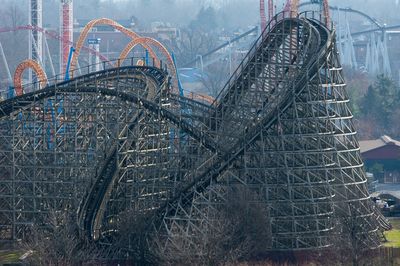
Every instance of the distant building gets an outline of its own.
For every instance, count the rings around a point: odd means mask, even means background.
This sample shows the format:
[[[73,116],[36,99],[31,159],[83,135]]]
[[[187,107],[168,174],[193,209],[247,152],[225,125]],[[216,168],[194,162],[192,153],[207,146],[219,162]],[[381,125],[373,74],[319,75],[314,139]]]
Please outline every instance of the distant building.
[[[400,183],[400,141],[395,140],[385,135],[378,139],[372,140],[360,141],[361,154],[365,163],[367,171],[374,173],[375,177],[379,180],[380,183]]]
[[[176,39],[180,37],[180,32],[178,28],[173,27],[168,23],[161,22],[157,21],[151,23],[151,32],[157,35],[158,39],[165,41],[165,40],[170,41],[174,39]]]

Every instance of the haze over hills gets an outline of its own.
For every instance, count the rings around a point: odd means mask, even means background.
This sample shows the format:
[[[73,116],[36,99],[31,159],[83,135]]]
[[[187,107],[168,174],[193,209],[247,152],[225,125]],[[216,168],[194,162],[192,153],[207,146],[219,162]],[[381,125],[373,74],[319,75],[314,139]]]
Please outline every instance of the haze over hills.
[[[108,17],[116,19],[128,18],[132,16],[136,17],[143,23],[149,23],[153,21],[161,21],[168,22],[176,26],[183,26],[189,24],[202,7],[213,7],[219,14],[221,18],[220,27],[236,27],[246,25],[256,25],[259,21],[259,10],[258,12],[259,1],[255,0],[202,0],[198,1],[192,0],[74,0],[74,12],[76,17],[88,19],[99,17]],[[391,23],[400,22],[400,20],[397,15],[400,10],[399,0],[331,0],[330,5],[335,6],[355,8],[366,13],[384,23]],[[53,27],[59,26],[58,9],[58,0],[46,0],[43,4],[44,10],[52,10],[58,12],[48,12],[44,18],[44,23]],[[28,0],[0,0],[4,8],[3,13],[8,5],[16,5],[24,14],[19,17],[19,21],[27,23],[28,15]],[[285,0],[274,1],[277,10],[282,10]],[[376,6],[377,2],[381,5]]]

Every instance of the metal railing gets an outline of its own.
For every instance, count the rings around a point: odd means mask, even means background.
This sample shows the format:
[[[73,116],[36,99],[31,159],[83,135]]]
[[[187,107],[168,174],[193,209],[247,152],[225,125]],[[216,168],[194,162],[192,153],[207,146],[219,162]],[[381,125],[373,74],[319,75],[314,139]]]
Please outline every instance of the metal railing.
[[[123,59],[115,59],[98,63],[91,64],[86,66],[74,69],[69,71],[69,75],[70,79],[76,78],[82,76],[94,73],[100,71],[104,71],[120,67],[133,66],[143,66],[154,67],[159,68],[167,72],[167,64],[160,60],[152,58],[147,62],[146,57],[130,57]],[[47,86],[53,85],[57,83],[65,81],[66,75],[67,74],[63,73],[47,78]],[[42,88],[40,84],[41,83],[40,79],[31,83],[24,84],[23,86],[24,92],[31,92]],[[0,91],[0,96],[3,100],[8,98],[9,90],[5,89],[7,90]]]
[[[245,57],[233,73],[215,99],[213,105],[216,106],[221,99],[225,97],[228,92],[230,87],[232,87],[243,72],[243,71],[247,66],[248,63],[253,57],[264,40],[270,33],[276,24],[284,19],[291,18],[292,12],[281,12],[274,16],[269,22],[266,27],[250,49]]]
[[[217,106],[219,101],[220,103],[222,98],[224,98],[228,92],[230,87],[232,87],[243,72],[247,65],[251,59],[255,54],[259,47],[263,42],[265,38],[269,35],[276,24],[284,19],[295,18],[301,19],[302,18],[312,19],[322,21],[323,17],[323,13],[316,11],[308,11],[302,12],[298,14],[295,14],[291,11],[284,11],[275,15],[269,22],[266,27],[250,49],[246,56],[238,66],[226,83],[222,90],[219,93],[215,99],[212,105]],[[333,23],[331,22],[330,28],[328,29],[333,29]]]

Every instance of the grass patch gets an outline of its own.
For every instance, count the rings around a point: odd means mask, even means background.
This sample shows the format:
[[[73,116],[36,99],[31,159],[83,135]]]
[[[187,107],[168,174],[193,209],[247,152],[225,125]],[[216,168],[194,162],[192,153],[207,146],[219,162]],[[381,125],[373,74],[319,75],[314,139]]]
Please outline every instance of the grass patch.
[[[392,230],[384,232],[384,234],[387,240],[388,241],[384,243],[384,246],[389,247],[400,247],[400,230],[398,229],[392,229]]]
[[[392,230],[384,232],[384,234],[387,240],[388,241],[384,243],[384,246],[389,247],[400,247],[400,219],[398,218],[392,218],[389,220],[393,228]]]
[[[18,251],[12,250],[14,251],[0,251],[0,265],[6,264],[9,263],[15,263],[19,262],[19,258],[23,253],[22,251]]]

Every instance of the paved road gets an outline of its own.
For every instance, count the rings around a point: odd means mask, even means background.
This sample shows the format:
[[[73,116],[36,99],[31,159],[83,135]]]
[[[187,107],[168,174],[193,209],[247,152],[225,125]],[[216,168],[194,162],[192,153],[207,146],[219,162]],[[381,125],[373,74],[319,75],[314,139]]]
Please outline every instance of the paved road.
[[[376,191],[371,194],[372,197],[381,195],[382,194],[390,194],[400,200],[400,184],[386,184],[378,183],[376,189]]]

